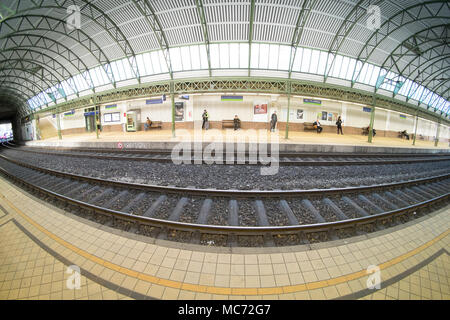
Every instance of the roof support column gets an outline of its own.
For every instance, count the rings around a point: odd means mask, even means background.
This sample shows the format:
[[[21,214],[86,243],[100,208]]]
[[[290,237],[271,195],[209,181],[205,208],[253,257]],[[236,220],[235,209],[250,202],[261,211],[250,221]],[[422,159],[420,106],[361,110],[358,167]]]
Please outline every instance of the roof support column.
[[[287,117],[286,122],[285,135],[285,139],[288,139],[289,129],[289,119],[290,109],[291,91],[291,82],[290,80],[287,84],[288,90],[287,96],[288,100],[287,107]]]
[[[414,134],[413,139],[413,144],[411,145],[415,145],[417,133],[418,123],[419,118],[418,117],[418,111],[416,111],[415,124]]]
[[[439,138],[440,130],[440,126],[441,120],[439,120],[439,122],[437,124],[437,130],[435,139],[435,143],[434,146],[436,147],[438,146]]]
[[[56,113],[57,129],[58,137],[61,141],[62,139],[61,129],[60,120],[60,115],[59,108],[57,105],[56,109]]]
[[[373,95],[372,106],[371,115],[370,120],[368,136],[368,142],[371,143],[372,143],[373,135],[373,128],[374,124],[375,112],[376,98],[375,94]]]
[[[170,83],[170,84],[171,106],[172,104],[172,137],[174,138],[176,137],[175,126],[175,107],[174,90],[174,84],[172,80]]]

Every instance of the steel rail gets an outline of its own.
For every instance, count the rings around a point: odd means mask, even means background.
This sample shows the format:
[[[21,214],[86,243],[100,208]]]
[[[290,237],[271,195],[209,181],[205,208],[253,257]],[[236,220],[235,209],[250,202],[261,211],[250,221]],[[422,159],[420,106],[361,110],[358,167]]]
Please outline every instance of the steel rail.
[[[447,199],[450,195],[449,193],[412,205],[399,209],[364,217],[338,221],[304,225],[279,226],[257,227],[225,226],[208,225],[178,222],[145,217],[122,212],[93,205],[85,202],[70,198],[47,189],[40,187],[29,182],[12,174],[6,170],[0,164],[0,172],[14,180],[19,182],[38,191],[83,208],[89,210],[117,219],[123,220],[140,225],[148,225],[165,229],[176,229],[184,231],[197,232],[202,232],[208,234],[249,235],[267,235],[290,234],[302,234],[315,232],[332,231],[350,227],[354,227],[374,223],[378,223],[393,217],[398,217],[416,210]]]
[[[446,179],[450,177],[450,173],[432,177],[398,182],[367,186],[321,189],[309,189],[305,190],[301,189],[287,190],[247,190],[225,189],[208,189],[188,188],[167,186],[143,184],[124,182],[106,179],[91,177],[53,170],[39,167],[10,158],[0,154],[0,158],[23,167],[57,176],[65,177],[87,182],[120,187],[130,189],[143,190],[161,193],[172,194],[180,194],[194,196],[202,196],[250,198],[270,198],[310,196],[318,196],[338,194],[357,193],[402,187]]]
[[[8,145],[3,144],[4,147],[18,151],[33,152],[40,152],[41,149],[44,153],[50,150],[54,150],[58,152],[71,151],[83,153],[83,152],[104,153],[111,153],[124,154],[128,153],[132,154],[163,155],[170,155],[172,151],[165,149],[122,149],[82,147],[44,147],[46,148],[31,146],[24,146],[29,149],[23,149],[24,145],[17,145],[7,142]],[[338,152],[334,153],[314,152],[298,152],[293,151],[289,152],[278,152],[279,157],[335,157],[339,158],[343,157],[362,158],[389,157],[393,158],[402,157],[428,157],[445,156],[450,157],[450,152],[426,153],[366,153]],[[224,155],[228,154],[226,151],[226,147],[224,147]],[[194,148],[192,148],[192,153],[195,153]],[[235,151],[235,155],[240,153]],[[270,149],[266,152],[270,153]]]
[[[450,155],[441,155],[440,157],[432,158],[428,155],[424,155],[418,154],[413,156],[417,157],[412,159],[410,154],[404,157],[410,157],[405,159],[373,159],[369,161],[365,160],[323,160],[319,161],[315,160],[287,160],[281,158],[298,157],[317,157],[330,158],[349,157],[349,155],[327,155],[315,154],[303,155],[292,153],[282,153],[277,158],[273,158],[272,161],[284,166],[333,166],[358,165],[398,164],[431,162],[450,161]],[[101,155],[107,151],[96,152],[92,151],[72,150],[80,153],[72,153],[63,151],[35,150],[15,149],[16,151],[58,156],[88,158],[106,160],[144,161],[167,163],[172,163],[171,157],[161,158],[139,156],[139,154],[150,155],[170,155],[170,151],[142,152],[130,151],[127,158],[124,152],[119,153],[111,151],[110,153],[117,153],[123,155]],[[254,162],[247,161],[246,154],[240,156],[245,158],[244,163],[238,163],[240,159],[239,154],[235,154],[233,158],[233,164],[229,161],[226,153],[223,153],[224,164],[262,165],[256,161]],[[360,157],[361,158],[378,158],[382,156],[376,154],[369,156],[365,154]],[[214,157],[208,158],[203,157],[202,161],[210,160],[214,161]],[[192,155],[187,163],[192,163],[195,159]],[[354,154],[350,156],[357,159],[359,156]],[[88,152],[98,153],[97,155],[93,154],[88,154]],[[391,158],[400,158],[397,155]],[[15,148],[6,147],[13,150]],[[383,155],[389,157],[389,155]]]

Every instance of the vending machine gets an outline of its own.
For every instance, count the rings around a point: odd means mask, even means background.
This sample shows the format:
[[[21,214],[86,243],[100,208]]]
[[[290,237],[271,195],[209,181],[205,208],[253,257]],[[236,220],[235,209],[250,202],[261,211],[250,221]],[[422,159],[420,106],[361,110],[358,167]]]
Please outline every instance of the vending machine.
[[[126,115],[127,119],[126,126],[126,131],[129,132],[135,132],[137,127],[137,114],[133,111],[129,111]]]

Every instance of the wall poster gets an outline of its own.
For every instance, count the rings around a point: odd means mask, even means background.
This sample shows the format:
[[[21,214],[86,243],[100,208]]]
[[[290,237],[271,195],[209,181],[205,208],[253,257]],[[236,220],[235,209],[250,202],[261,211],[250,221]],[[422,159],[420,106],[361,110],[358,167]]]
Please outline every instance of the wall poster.
[[[185,112],[184,107],[184,102],[175,102],[175,121],[184,121]]]
[[[253,102],[254,115],[253,113],[253,121],[260,122],[267,122],[269,118],[268,113],[268,102],[265,100],[257,100]]]
[[[326,121],[327,121],[328,112],[326,111],[322,111],[322,116],[321,120]]]
[[[303,119],[304,111],[301,109],[297,109],[297,114],[296,112],[297,116],[297,120],[301,120]]]
[[[267,114],[267,103],[264,103],[260,104],[255,104],[254,107],[254,112],[255,116],[257,114]]]

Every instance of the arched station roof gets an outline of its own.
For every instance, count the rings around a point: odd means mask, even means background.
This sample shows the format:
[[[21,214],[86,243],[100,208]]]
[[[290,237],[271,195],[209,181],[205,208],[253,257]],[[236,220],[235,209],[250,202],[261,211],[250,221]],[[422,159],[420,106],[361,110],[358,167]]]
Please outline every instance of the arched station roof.
[[[383,94],[434,113],[445,118],[449,118],[450,72],[450,52],[449,47],[450,5],[448,1],[378,0],[126,0],[1,0],[0,5],[0,109],[21,105],[23,115],[56,104],[119,87],[124,84],[139,87],[146,83],[193,77],[204,79],[224,75],[231,78],[277,78],[310,80],[324,86],[345,86]],[[77,24],[78,9],[80,20]]]

